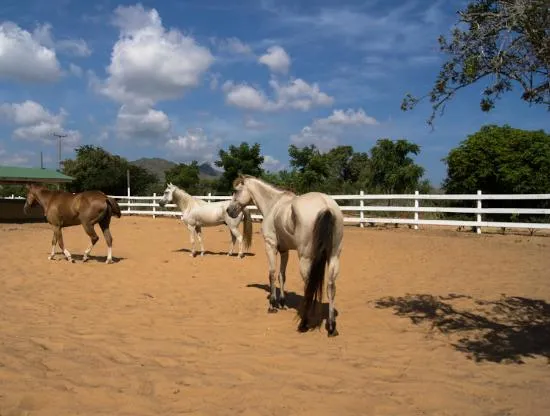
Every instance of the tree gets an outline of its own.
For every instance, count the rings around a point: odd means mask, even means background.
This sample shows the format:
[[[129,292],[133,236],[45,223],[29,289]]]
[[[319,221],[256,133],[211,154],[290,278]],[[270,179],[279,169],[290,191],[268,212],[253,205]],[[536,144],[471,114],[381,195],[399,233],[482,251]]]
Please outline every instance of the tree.
[[[126,173],[128,169],[130,172],[132,194],[138,195],[144,191],[149,185],[158,181],[155,175],[140,167],[132,165],[125,159],[119,156],[110,154],[102,148],[91,145],[86,145],[76,148],[76,159],[69,159],[64,161],[64,173],[76,179],[66,187],[71,191],[76,192],[87,190],[100,190],[108,194],[120,195],[126,193],[127,186]]]
[[[260,152],[260,146],[257,142],[252,146],[243,141],[239,146],[230,145],[227,151],[221,149],[219,152],[219,160],[215,161],[215,165],[224,169],[224,171],[219,181],[219,190],[223,192],[231,192],[234,179],[236,179],[239,173],[252,175],[258,177],[262,176],[263,172],[262,166],[264,159]]]
[[[200,181],[199,174],[200,173],[197,161],[194,161],[188,165],[183,163],[176,165],[165,172],[166,181],[171,183],[183,189],[191,195],[197,195],[199,190],[199,185]]]
[[[504,126],[487,125],[466,139],[456,148],[451,150],[445,160],[447,167],[447,176],[442,187],[448,193],[474,193],[480,189],[483,193],[504,194],[533,193],[547,193],[550,188],[550,136],[543,131],[527,131]],[[547,208],[550,204],[546,201],[491,200],[482,202],[485,208]],[[486,218],[497,221],[510,221],[518,218],[507,214],[485,214]],[[530,222],[537,222],[545,219],[540,216],[521,217]]]
[[[370,176],[372,191],[386,193],[390,194],[395,193],[406,193],[414,191],[418,188],[420,180],[424,173],[424,168],[416,164],[410,156],[410,154],[417,155],[420,151],[419,146],[406,140],[402,139],[395,141],[388,139],[380,139],[371,150],[370,167]]]
[[[449,40],[441,35],[439,39],[440,50],[449,56],[443,65],[431,91],[419,99],[407,94],[400,108],[405,111],[414,108],[418,102],[428,97],[432,105],[432,113],[427,122],[432,126],[437,112],[443,112],[448,101],[452,99],[459,90],[481,81],[487,81],[480,103],[481,110],[487,112],[494,108],[496,100],[500,99],[503,94],[512,90],[514,84],[522,89],[521,99],[532,104],[546,105],[550,111],[550,10],[547,0],[471,0],[465,9],[459,12],[459,23],[461,27],[455,27]]]
[[[294,145],[290,145],[288,151],[290,159],[289,163],[295,170],[295,175],[293,175],[293,182],[291,186],[299,193],[303,193],[311,191],[326,191],[326,182],[330,174],[330,169],[327,158],[321,154],[314,144],[300,148]]]
[[[461,142],[459,146],[451,150],[445,160],[447,167],[447,177],[444,182],[444,188],[447,193],[475,193],[478,189],[485,193],[507,194],[524,193],[546,193],[550,187],[550,135],[541,130],[537,131],[527,131],[504,126],[489,125],[483,127],[477,132]]]

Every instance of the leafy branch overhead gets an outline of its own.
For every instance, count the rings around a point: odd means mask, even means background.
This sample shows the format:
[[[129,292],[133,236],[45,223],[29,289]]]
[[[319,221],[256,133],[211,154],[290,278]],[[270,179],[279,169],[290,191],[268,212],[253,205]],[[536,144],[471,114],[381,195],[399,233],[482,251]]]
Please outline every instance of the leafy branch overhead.
[[[548,0],[473,0],[460,12],[458,25],[454,28],[449,40],[442,35],[439,39],[440,50],[449,57],[443,65],[431,91],[419,98],[407,93],[401,105],[403,111],[411,110],[421,101],[428,98],[432,106],[432,112],[427,123],[432,126],[437,113],[443,114],[447,102],[454,98],[459,90],[479,82],[485,83],[480,102],[481,111],[487,112],[493,109],[497,100],[516,86],[521,87],[521,99],[531,104],[545,105],[550,111],[550,9]]]

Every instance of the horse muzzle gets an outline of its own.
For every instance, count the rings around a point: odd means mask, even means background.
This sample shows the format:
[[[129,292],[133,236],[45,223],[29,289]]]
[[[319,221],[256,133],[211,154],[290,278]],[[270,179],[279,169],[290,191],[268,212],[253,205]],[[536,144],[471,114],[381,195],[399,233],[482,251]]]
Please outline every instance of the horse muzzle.
[[[235,205],[232,204],[227,207],[226,212],[231,218],[235,218],[238,216],[239,212],[239,208]]]

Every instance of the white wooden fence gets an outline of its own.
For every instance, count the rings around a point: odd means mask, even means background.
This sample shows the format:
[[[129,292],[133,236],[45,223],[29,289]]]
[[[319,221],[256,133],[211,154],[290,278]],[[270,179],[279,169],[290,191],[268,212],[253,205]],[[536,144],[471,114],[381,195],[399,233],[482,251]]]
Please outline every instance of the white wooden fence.
[[[550,200],[550,194],[484,194],[480,191],[475,194],[420,194],[417,190],[415,194],[395,195],[369,195],[362,191],[355,195],[330,195],[337,201],[354,201],[356,205],[339,205],[345,216],[345,223],[358,225],[363,227],[367,224],[373,225],[377,223],[390,224],[406,224],[417,229],[419,225],[432,225],[466,227],[474,227],[479,234],[483,227],[512,228],[521,228],[533,231],[539,229],[550,229],[550,217],[545,219],[545,223],[531,222],[493,222],[483,220],[483,214],[513,214],[517,216],[532,215],[539,215],[550,216],[550,209],[528,208],[483,208],[483,201],[494,200],[510,200],[525,201]],[[168,216],[177,216],[181,215],[174,204],[167,204],[163,209],[157,204],[161,197],[155,194],[151,196],[113,196],[119,203],[125,215]],[[431,206],[422,206],[422,201],[471,201],[474,207],[458,207],[436,206],[431,202]],[[472,216],[472,220],[427,219],[424,216],[437,217],[445,213],[466,214]],[[392,213],[411,213],[413,218],[396,218],[380,216],[373,216],[373,213]],[[214,196],[210,194],[205,196],[196,196],[209,202],[220,200],[228,200],[232,196]],[[382,201],[397,201],[407,201],[408,205],[395,206],[391,205],[387,206],[373,205]],[[259,221],[263,218],[255,206],[251,206],[252,218]]]

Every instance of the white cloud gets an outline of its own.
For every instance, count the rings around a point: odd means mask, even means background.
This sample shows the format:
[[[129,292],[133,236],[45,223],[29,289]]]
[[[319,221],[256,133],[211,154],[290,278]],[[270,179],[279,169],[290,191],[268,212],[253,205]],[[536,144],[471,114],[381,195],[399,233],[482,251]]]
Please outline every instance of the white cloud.
[[[202,129],[194,129],[188,131],[185,135],[172,138],[166,143],[166,147],[172,156],[184,161],[189,162],[196,159],[199,162],[211,162],[216,158],[218,150],[222,141],[218,139],[209,139]]]
[[[319,150],[323,151],[327,151],[334,147],[338,144],[338,138],[334,133],[320,130],[315,128],[311,126],[306,126],[297,134],[291,135],[291,143],[292,143],[300,147],[309,145],[314,144]]]
[[[231,37],[226,39],[219,39],[213,40],[220,50],[235,54],[248,55],[252,54],[252,48],[247,44],[243,42],[239,39],[235,37]]]
[[[116,130],[119,137],[123,138],[156,139],[166,137],[170,129],[170,122],[167,115],[163,112],[149,108],[142,109],[138,108],[134,108],[123,105],[120,110],[117,116]]]
[[[66,146],[72,146],[79,142],[81,138],[80,132],[73,130],[66,130],[63,126],[67,114],[62,108],[58,114],[53,114],[48,111],[38,103],[28,100],[21,103],[5,103],[0,106],[0,118],[16,126],[13,132],[13,137],[20,140],[37,141],[41,141],[45,143],[55,143],[53,134],[56,133],[68,136],[62,139],[62,143]]]
[[[81,57],[86,57],[90,56],[92,52],[85,40],[81,39],[69,39],[55,40],[52,34],[52,26],[47,23],[46,24],[40,25],[35,28],[32,35],[34,39],[42,45],[55,50],[59,52]]]
[[[4,22],[0,24],[0,78],[4,78],[15,81],[26,82],[52,82],[57,80],[61,74],[60,66],[54,49],[43,45],[29,32],[21,28],[17,25],[11,22]]]
[[[346,110],[333,110],[332,114],[326,118],[316,120],[314,123],[320,125],[326,124],[331,125],[375,125],[380,124],[374,117],[368,116],[362,108],[355,110],[350,108]]]
[[[333,110],[332,114],[325,118],[315,119],[310,126],[306,126],[297,134],[291,135],[291,142],[299,146],[314,144],[321,150],[326,151],[338,145],[339,140],[342,135],[351,128],[357,128],[363,126],[372,126],[380,124],[376,119],[366,114],[362,108],[356,110],[350,109],[345,110],[341,109]]]
[[[334,98],[321,91],[317,83],[311,85],[299,78],[293,79],[282,85],[277,81],[272,79],[269,83],[274,92],[274,99],[268,98],[263,91],[244,83],[236,84],[231,81],[226,81],[223,86],[223,89],[226,94],[226,102],[231,105],[249,110],[266,111],[271,111],[287,109],[293,109],[305,111],[317,106],[326,106],[330,105],[334,102]]]
[[[82,57],[86,57],[90,56],[92,52],[85,40],[81,39],[67,39],[56,42],[56,49],[60,51],[60,52],[64,52],[72,55]]]
[[[69,69],[70,73],[77,77],[82,77],[83,73],[83,72],[82,68],[77,65],[70,63],[69,65]]]
[[[286,85],[281,85],[274,79],[270,80],[269,84],[274,89],[277,99],[278,107],[296,109],[306,111],[316,106],[328,106],[333,104],[334,99],[323,92],[321,92],[317,82],[311,85],[299,78],[291,80]]]
[[[127,7],[119,6],[115,11],[114,23],[120,30],[119,40],[115,44],[112,51],[110,64],[107,69],[109,76],[105,83],[100,88],[102,92],[116,101],[123,103],[136,102],[144,102],[152,106],[156,101],[178,98],[188,89],[195,87],[200,83],[201,77],[215,60],[207,47],[199,46],[192,37],[184,35],[176,29],[166,30],[157,11],[153,9],[146,10],[140,5]]]
[[[268,99],[263,92],[253,87],[246,84],[235,84],[231,81],[226,81],[222,87],[226,94],[226,102],[234,106],[246,109],[252,110],[269,111],[275,109],[275,104]]]
[[[265,128],[266,127],[264,123],[258,121],[251,116],[245,116],[244,121],[243,123],[245,128],[249,130],[261,130]]]
[[[278,72],[286,74],[288,72],[291,62],[290,56],[287,53],[281,46],[275,45],[267,48],[267,53],[259,57],[258,62],[265,65],[269,67],[272,72]]]
[[[269,155],[264,155],[264,161],[262,165],[262,166],[266,171],[273,172],[282,170],[284,167],[283,163],[281,162],[277,159]]]
[[[11,166],[28,166],[30,161],[30,156],[28,152],[24,154],[22,153],[11,153],[0,147],[0,165]]]

